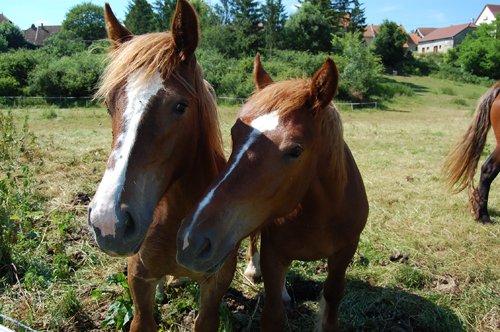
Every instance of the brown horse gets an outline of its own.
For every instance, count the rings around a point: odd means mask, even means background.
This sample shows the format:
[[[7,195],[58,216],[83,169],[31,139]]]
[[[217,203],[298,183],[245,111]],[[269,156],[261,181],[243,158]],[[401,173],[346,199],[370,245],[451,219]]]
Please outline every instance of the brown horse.
[[[266,301],[261,317],[261,331],[281,331],[285,328],[286,313],[282,301],[282,292],[286,270],[293,260],[310,261],[328,257],[329,272],[323,291],[324,306],[320,329],[324,331],[339,331],[338,308],[344,293],[346,270],[355,252],[368,215],[368,204],[363,182],[350,150],[344,141],[340,115],[332,102],[338,86],[338,70],[330,57],[310,81],[304,79],[283,81],[275,83],[263,69],[257,56],[254,75],[257,90],[239,112],[231,131],[233,150],[227,165],[209,187],[202,199],[183,222],[178,234],[178,248],[177,261],[191,270],[199,272],[216,272],[232,254],[242,238],[257,230],[261,230],[261,268],[264,281]]]
[[[206,273],[194,273],[176,263],[176,236],[182,220],[195,205],[206,189],[226,163],[223,151],[213,90],[204,80],[201,69],[194,54],[199,38],[198,20],[195,12],[187,0],[178,0],[170,33],[157,33],[135,36],[119,23],[107,3],[105,14],[108,35],[113,44],[113,49],[97,96],[105,99],[112,120],[113,144],[103,178],[89,208],[88,222],[99,247],[107,253],[116,256],[131,256],[128,260],[128,279],[135,308],[131,331],[158,331],[153,316],[155,288],[164,275],[185,276],[201,283],[200,311],[194,326],[194,331],[217,331],[219,327],[219,309],[221,300],[234,276],[237,255],[232,254],[217,276]]]
[[[448,181],[447,185],[450,189],[456,186],[455,191],[457,193],[468,187],[469,205],[470,212],[474,215],[475,220],[484,224],[492,222],[487,209],[488,197],[491,184],[500,171],[500,82],[496,82],[481,98],[473,119],[468,129],[458,142],[446,161],[443,168],[443,173]],[[495,149],[485,163],[481,166],[481,174],[478,187],[474,189],[474,175],[481,155],[484,148],[488,132],[492,126],[497,143]]]

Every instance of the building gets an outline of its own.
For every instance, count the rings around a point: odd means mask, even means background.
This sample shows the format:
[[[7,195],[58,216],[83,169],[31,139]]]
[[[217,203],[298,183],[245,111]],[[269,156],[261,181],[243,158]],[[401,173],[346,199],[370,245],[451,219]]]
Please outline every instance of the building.
[[[370,45],[373,41],[376,36],[379,32],[379,27],[381,26],[375,25],[367,25],[365,28],[363,35],[366,45]],[[417,49],[418,40],[421,38],[418,35],[414,34],[408,34],[408,39],[407,41],[403,46],[404,49],[412,51],[416,51]],[[405,29],[401,24],[399,27],[403,32],[408,33]]]
[[[485,5],[485,6],[475,22],[476,26],[484,23],[490,24],[491,22],[495,20],[495,15],[500,12],[500,5]]]
[[[0,24],[4,22],[11,22],[11,23],[13,22],[9,20],[4,14],[0,14]]]
[[[467,34],[472,34],[473,31],[477,29],[477,25],[470,23],[452,26],[451,26],[434,30],[423,38],[418,41],[418,53],[426,53],[430,52],[439,53],[445,53],[448,49],[453,48],[460,44],[465,38]]]
[[[417,28],[416,30],[416,34],[421,38],[425,38],[426,36],[438,28]]]
[[[377,25],[366,25],[365,28],[363,35],[366,45],[370,45],[373,41],[373,40],[378,33],[379,26]]]
[[[410,33],[409,35],[408,33],[408,43],[407,41],[408,49],[409,51],[416,52],[418,51],[418,45],[419,41],[421,38],[418,34],[414,33]]]
[[[44,40],[50,36],[51,34],[56,33],[61,31],[62,26],[44,26],[43,23],[38,28],[33,24],[29,29],[22,31],[25,38],[28,42],[38,47],[43,46]]]

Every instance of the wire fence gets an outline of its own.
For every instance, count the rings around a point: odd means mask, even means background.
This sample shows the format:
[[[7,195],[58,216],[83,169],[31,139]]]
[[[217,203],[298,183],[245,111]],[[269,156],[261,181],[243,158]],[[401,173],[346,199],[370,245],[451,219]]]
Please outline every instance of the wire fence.
[[[29,96],[0,96],[0,108],[3,106],[13,107],[11,106],[24,107],[30,106],[51,105],[55,104],[60,107],[84,107],[97,106],[101,103],[93,97],[75,97],[53,96],[49,97]],[[378,106],[377,102],[362,102],[354,103],[336,102],[335,105],[350,105],[352,113],[354,110],[354,106],[359,105],[375,105],[376,110]],[[226,100],[228,101],[233,100],[244,104],[247,98],[229,97],[222,96],[216,98],[219,100]]]

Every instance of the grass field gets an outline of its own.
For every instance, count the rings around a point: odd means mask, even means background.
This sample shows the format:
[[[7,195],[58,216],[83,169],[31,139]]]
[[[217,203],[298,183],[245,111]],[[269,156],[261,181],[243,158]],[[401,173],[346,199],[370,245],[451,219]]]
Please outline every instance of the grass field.
[[[492,185],[489,208],[494,225],[482,225],[474,222],[467,210],[466,192],[451,196],[445,191],[440,171],[447,153],[467,127],[478,99],[488,88],[419,77],[384,77],[387,82],[406,84],[416,93],[410,96],[396,96],[392,100],[379,103],[378,108],[350,111],[350,107],[341,107],[345,138],[353,153],[364,179],[370,205],[370,217],[362,235],[358,252],[348,270],[346,295],[340,309],[341,331],[500,331],[500,190],[496,181]],[[127,260],[108,257],[99,251],[86,229],[86,205],[71,203],[79,191],[92,197],[103,174],[111,142],[110,120],[105,109],[12,109],[17,128],[21,128],[24,117],[28,113],[30,131],[36,136],[26,162],[26,153],[17,158],[27,164],[34,181],[28,185],[35,207],[42,212],[17,220],[19,233],[11,244],[13,265],[0,266],[0,312],[40,331],[87,331],[114,330],[113,325],[105,329],[100,328],[103,321],[120,322],[129,305],[126,284],[120,277]],[[326,277],[326,263],[320,262],[294,262],[287,275],[288,287],[295,301],[293,310],[288,313],[287,331],[308,331],[312,329],[321,283]],[[264,300],[262,284],[250,286],[243,283],[241,275],[237,273],[221,310],[221,331],[258,331],[258,320]],[[169,289],[167,298],[156,303],[159,326],[164,331],[192,331],[198,285],[190,284],[183,287]],[[229,155],[229,131],[238,107],[220,107],[221,124]],[[495,147],[494,137],[490,134],[481,164]],[[114,316],[107,316],[111,303],[117,310]],[[239,260],[239,271],[244,269],[244,261]],[[14,326],[0,319],[0,325]]]

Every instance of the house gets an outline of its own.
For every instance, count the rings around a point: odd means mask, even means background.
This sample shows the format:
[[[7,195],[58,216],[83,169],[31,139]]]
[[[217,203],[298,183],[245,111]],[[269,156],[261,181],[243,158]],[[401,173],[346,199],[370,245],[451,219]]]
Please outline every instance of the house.
[[[57,33],[61,31],[62,26],[44,26],[43,23],[38,28],[33,24],[29,29],[22,31],[25,38],[28,42],[38,47],[44,46],[43,45],[44,40],[54,33]]]
[[[0,24],[4,22],[8,22],[12,23],[13,22],[9,20],[4,14],[0,14]]]
[[[473,31],[477,29],[476,25],[472,23],[466,23],[459,25],[451,26],[437,29],[427,35],[423,38],[418,41],[418,53],[429,53],[427,52],[443,53],[447,52],[448,49],[453,48],[460,44],[465,38],[467,34],[472,34]]]
[[[475,22],[476,26],[485,23],[490,24],[494,19],[495,21],[495,15],[500,12],[500,5],[485,5],[485,6]]]
[[[379,32],[379,27],[381,26],[375,25],[367,25],[365,28],[363,35],[366,45],[370,45],[373,41],[376,36]],[[415,34],[408,34],[408,38],[407,42],[403,45],[404,50],[416,51],[417,49],[418,40],[421,38]],[[405,29],[401,24],[399,27],[403,32],[408,33]]]
[[[421,38],[418,34],[414,33],[410,33],[409,35],[408,33],[408,40],[407,44],[408,46],[408,50],[414,52],[418,51],[418,43]]]
[[[366,45],[370,45],[373,41],[373,40],[378,33],[379,26],[377,25],[366,25],[365,28],[363,35]]]
[[[421,38],[425,38],[426,36],[438,28],[417,28],[416,30],[416,34]]]

